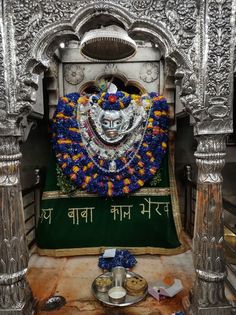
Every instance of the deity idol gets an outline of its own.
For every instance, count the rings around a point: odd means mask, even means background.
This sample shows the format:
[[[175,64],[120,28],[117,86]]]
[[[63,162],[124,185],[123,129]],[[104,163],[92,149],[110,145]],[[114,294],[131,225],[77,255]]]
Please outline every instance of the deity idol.
[[[113,84],[106,92],[90,95],[80,95],[76,92],[60,99],[54,118],[53,133],[53,147],[59,164],[64,174],[70,177],[77,186],[103,196],[120,196],[134,191],[141,187],[150,180],[160,167],[161,162],[167,148],[168,114],[168,106],[164,97],[155,92],[140,96],[118,91]]]

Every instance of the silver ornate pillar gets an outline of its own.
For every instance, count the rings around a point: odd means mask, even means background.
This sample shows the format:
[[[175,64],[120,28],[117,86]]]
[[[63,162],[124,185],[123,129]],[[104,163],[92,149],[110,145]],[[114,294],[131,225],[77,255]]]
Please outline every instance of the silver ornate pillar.
[[[33,314],[32,307],[33,309],[31,292],[25,277],[28,263],[28,250],[25,235],[24,219],[19,170],[21,155],[19,148],[19,137],[13,136],[0,136],[0,199],[1,203],[0,210],[0,314],[9,315],[28,315]]]
[[[196,272],[196,279],[192,294],[191,308],[189,314],[200,315],[227,315],[231,314],[231,307],[226,299],[224,291],[224,280],[226,277],[226,270],[224,257],[223,238],[224,233],[222,215],[222,189],[221,184],[222,180],[221,171],[225,162],[225,135],[206,135],[198,137],[198,147],[195,154],[198,167],[198,177],[195,222],[194,241],[194,264]]]

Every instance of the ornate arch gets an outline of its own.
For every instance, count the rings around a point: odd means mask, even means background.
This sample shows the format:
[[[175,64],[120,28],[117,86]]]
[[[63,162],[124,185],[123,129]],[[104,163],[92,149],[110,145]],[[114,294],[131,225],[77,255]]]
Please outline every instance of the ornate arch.
[[[166,27],[162,21],[155,21],[152,17],[142,18],[138,18],[122,6],[109,2],[105,2],[101,5],[90,4],[85,7],[80,8],[68,18],[60,21],[49,23],[43,27],[38,29],[38,31],[34,37],[31,37],[32,42],[29,50],[21,60],[21,65],[17,66],[19,84],[18,91],[18,106],[17,111],[21,111],[21,107],[25,108],[33,105],[35,100],[34,95],[34,91],[37,87],[37,78],[38,74],[48,67],[53,54],[61,41],[75,38],[79,40],[85,31],[84,26],[91,20],[101,15],[105,15],[122,23],[125,29],[133,36],[140,33],[146,38],[148,38],[159,47],[166,60],[170,60],[176,64],[177,69],[181,69],[182,77],[187,73],[189,75],[185,81],[185,85],[187,84],[190,72],[192,75],[194,66],[192,61],[181,46],[179,45],[176,37],[172,34],[171,30]],[[20,47],[25,37],[19,36]],[[190,85],[196,85],[192,78]],[[196,93],[196,89],[192,88],[190,90]],[[190,108],[190,102],[188,102],[188,107],[186,108]]]

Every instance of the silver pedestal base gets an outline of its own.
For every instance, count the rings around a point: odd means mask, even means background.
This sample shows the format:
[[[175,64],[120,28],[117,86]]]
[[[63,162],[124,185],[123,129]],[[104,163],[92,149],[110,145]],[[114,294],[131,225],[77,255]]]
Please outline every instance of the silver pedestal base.
[[[33,315],[34,313],[34,302],[31,300],[20,307],[15,309],[0,309],[0,315]]]
[[[225,306],[207,307],[198,307],[194,308],[192,307],[188,313],[190,315],[232,315],[233,313],[232,307],[229,305],[225,305]]]

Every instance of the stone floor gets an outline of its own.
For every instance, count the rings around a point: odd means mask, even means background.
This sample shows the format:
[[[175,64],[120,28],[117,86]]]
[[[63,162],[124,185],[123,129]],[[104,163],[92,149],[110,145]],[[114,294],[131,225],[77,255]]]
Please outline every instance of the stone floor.
[[[128,307],[112,307],[103,305],[94,298],[91,291],[91,285],[94,279],[101,273],[101,269],[97,266],[98,262],[98,256],[83,256],[59,258],[44,257],[34,254],[31,256],[28,274],[28,279],[37,303],[37,308],[36,315],[133,315],[169,315],[176,311],[183,310],[182,301],[186,299],[189,291],[193,284],[194,279],[194,275],[191,250],[184,253],[173,256],[144,255],[140,256],[136,256],[137,264],[132,270],[146,278],[149,283],[159,279],[163,279],[167,276],[180,279],[185,289],[174,297],[159,302],[149,295],[143,301]],[[66,300],[66,305],[59,309],[49,312],[41,311],[44,300],[54,295],[62,295]],[[229,299],[233,299],[232,295]]]

